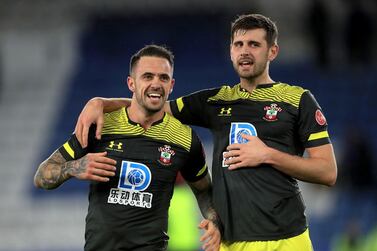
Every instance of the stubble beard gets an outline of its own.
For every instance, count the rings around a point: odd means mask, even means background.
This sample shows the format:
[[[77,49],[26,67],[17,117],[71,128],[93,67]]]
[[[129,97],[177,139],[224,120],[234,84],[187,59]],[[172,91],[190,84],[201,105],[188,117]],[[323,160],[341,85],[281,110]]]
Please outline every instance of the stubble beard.
[[[145,95],[142,97],[138,95],[136,95],[136,98],[137,102],[141,108],[145,111],[147,115],[152,115],[162,110],[165,102],[161,102],[161,104],[157,105],[152,105],[148,104],[147,99],[148,99],[147,95]],[[163,97],[162,100],[164,100]]]
[[[267,61],[262,64],[256,64],[255,62],[251,70],[247,72],[242,72],[238,63],[234,64],[233,65],[234,68],[239,77],[251,81],[257,78],[263,74],[267,66]]]

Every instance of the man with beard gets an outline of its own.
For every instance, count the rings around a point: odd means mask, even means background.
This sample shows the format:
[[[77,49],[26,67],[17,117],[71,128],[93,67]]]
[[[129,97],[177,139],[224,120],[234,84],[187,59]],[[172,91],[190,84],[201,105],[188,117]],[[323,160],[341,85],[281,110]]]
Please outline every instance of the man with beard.
[[[89,207],[86,219],[85,251],[113,251],[120,250],[149,251],[166,250],[169,237],[167,236],[168,210],[177,173],[180,172],[192,189],[197,199],[201,212],[205,218],[199,226],[205,231],[200,240],[205,241],[203,249],[217,251],[220,244],[219,220],[213,208],[211,183],[204,157],[204,152],[200,140],[191,128],[181,123],[162,109],[174,85],[173,72],[173,54],[164,47],[152,45],[143,48],[132,57],[130,63],[130,75],[127,80],[128,86],[133,93],[130,106],[105,114],[101,140],[95,140],[95,125],[90,128],[88,146],[82,148],[75,134],[46,160],[40,164],[33,181],[37,187],[45,189],[54,189],[72,177],[90,181]]]
[[[311,93],[300,87],[274,81],[269,74],[269,65],[278,55],[279,48],[277,42],[278,31],[275,23],[265,16],[257,14],[241,15],[232,24],[231,33],[230,56],[235,70],[240,78],[240,83],[233,86],[225,86],[199,91],[170,102],[165,105],[165,110],[184,123],[209,128],[214,135],[214,145],[212,170],[214,205],[224,226],[223,240],[220,250],[275,251],[311,251],[312,247],[305,212],[305,208],[297,180],[331,186],[336,183],[337,169],[334,153],[327,129],[327,123],[320,107]],[[81,114],[76,127],[80,142],[85,145],[88,129],[92,122],[102,124],[102,111],[128,105],[129,101],[124,99],[114,100],[95,98],[88,103]],[[302,157],[305,150],[307,157]],[[100,136],[98,127],[97,136]]]

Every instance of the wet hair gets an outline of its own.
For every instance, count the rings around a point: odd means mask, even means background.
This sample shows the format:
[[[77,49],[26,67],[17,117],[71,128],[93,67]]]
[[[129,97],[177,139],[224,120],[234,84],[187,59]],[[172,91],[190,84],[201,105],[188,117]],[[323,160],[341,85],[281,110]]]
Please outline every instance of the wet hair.
[[[261,28],[265,30],[266,32],[266,40],[269,47],[276,43],[277,43],[278,31],[276,24],[270,19],[260,14],[248,14],[246,15],[242,15],[238,16],[234,22],[232,22],[231,27],[231,42],[233,42],[234,37],[235,33],[239,31],[240,30],[246,30],[244,31]]]
[[[172,52],[164,46],[156,45],[151,44],[153,45],[147,45],[145,46],[133,55],[130,60],[129,70],[129,74],[131,75],[133,70],[141,58],[142,57],[149,56],[162,58],[167,59],[169,63],[172,68],[174,67],[174,56]]]

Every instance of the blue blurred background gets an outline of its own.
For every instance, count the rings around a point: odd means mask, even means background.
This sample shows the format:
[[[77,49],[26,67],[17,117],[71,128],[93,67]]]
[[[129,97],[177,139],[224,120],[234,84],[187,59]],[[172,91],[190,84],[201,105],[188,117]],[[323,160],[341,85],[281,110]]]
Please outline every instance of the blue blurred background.
[[[55,191],[37,191],[32,184],[33,176],[38,164],[65,141],[73,131],[76,119],[85,103],[93,96],[116,97],[131,96],[125,84],[130,56],[144,45],[154,43],[167,45],[175,54],[175,87],[171,99],[197,90],[227,84],[232,85],[238,83],[229,58],[230,23],[238,14],[261,13],[276,21],[279,29],[280,54],[270,67],[273,80],[302,86],[312,91],[325,112],[336,153],[339,171],[338,182],[334,188],[300,183],[305,199],[314,249],[320,251],[377,250],[377,168],[374,153],[377,148],[377,85],[376,34],[377,1],[359,1],[345,0],[323,1],[319,0],[253,1],[199,0],[121,1],[87,0],[23,1],[0,0],[0,247],[0,251],[77,251],[83,249],[85,216],[87,207],[87,183],[71,180]],[[179,185],[171,214],[171,250],[193,251],[201,249],[196,241],[199,232],[195,226],[201,220],[195,201],[184,185]],[[211,162],[211,137],[205,129],[195,128],[205,144],[209,165]],[[190,214],[193,221],[178,222]],[[186,230],[177,230],[175,226],[184,226]]]

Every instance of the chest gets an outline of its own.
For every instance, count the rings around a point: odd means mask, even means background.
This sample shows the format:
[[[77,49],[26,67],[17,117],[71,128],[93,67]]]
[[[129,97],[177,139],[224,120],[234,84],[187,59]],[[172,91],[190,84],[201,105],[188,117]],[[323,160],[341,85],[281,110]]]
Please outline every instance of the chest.
[[[241,101],[227,104],[209,104],[209,114],[211,118],[211,122],[210,126],[215,133],[229,133],[230,137],[232,133],[235,134],[242,132],[263,138],[280,138],[285,136],[283,135],[291,136],[297,126],[298,120],[298,109],[292,105],[280,102],[256,101]]]
[[[117,168],[115,177],[112,178],[113,183],[118,183],[118,186],[131,189],[138,187],[139,190],[143,190],[150,186],[156,186],[164,183],[169,184],[174,183],[177,173],[184,165],[187,161],[187,152],[179,146],[145,137],[108,137],[104,136],[102,141],[95,145],[93,151],[98,152],[107,151],[107,156],[117,161],[116,168]]]

